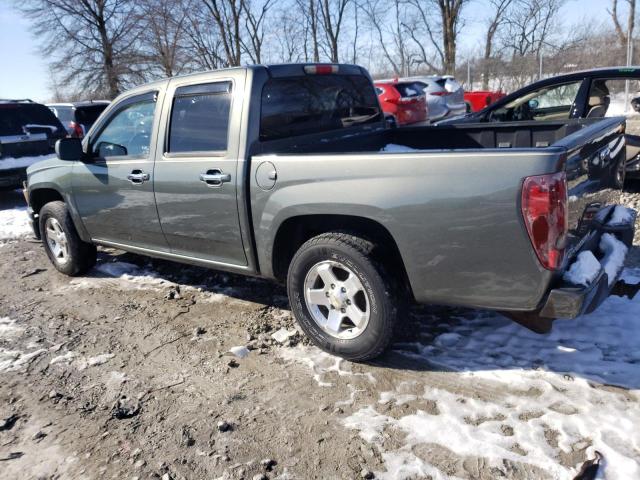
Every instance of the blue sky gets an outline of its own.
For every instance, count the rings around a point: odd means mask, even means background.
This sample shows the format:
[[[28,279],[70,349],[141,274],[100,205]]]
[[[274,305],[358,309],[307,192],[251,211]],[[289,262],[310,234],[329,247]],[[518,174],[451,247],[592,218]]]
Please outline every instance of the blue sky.
[[[39,53],[37,40],[29,30],[29,24],[11,5],[11,0],[0,0],[0,83],[0,98],[31,98],[37,101],[45,101],[51,98],[49,71],[47,61]],[[607,19],[606,9],[611,3],[607,0],[569,0],[563,8],[561,17],[567,24],[585,18]],[[469,30],[464,36],[462,48],[472,48],[480,43],[483,33],[482,22],[486,15],[481,2],[470,4],[466,13],[467,20],[465,26]]]

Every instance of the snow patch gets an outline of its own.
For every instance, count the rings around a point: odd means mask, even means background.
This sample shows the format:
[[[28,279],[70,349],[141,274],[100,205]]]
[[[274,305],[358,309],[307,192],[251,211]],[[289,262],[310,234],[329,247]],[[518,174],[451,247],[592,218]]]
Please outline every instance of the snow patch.
[[[21,351],[0,349],[0,372],[10,372],[19,370],[28,364],[36,357],[46,352],[46,349],[40,349],[27,353]]]
[[[592,283],[598,275],[601,269],[600,263],[596,258],[591,251],[584,251],[578,254],[577,259],[563,275],[563,279],[566,281],[576,285],[582,285],[586,287]]]
[[[630,223],[634,217],[635,211],[632,209],[621,205],[617,205],[614,209],[610,219],[607,224],[609,226],[625,225]]]
[[[32,231],[27,213],[27,207],[20,207],[6,210],[0,210],[0,242],[23,237],[29,235]]]
[[[608,233],[604,233],[601,238],[599,247],[604,254],[604,258],[602,260],[602,264],[608,276],[608,281],[610,287],[613,284],[623,267],[628,249],[624,243],[617,239],[614,235]]]
[[[0,158],[0,171],[5,170],[19,168],[25,168],[39,161],[52,159],[57,157],[55,154],[47,154],[49,155],[31,156],[14,158],[12,157]]]
[[[246,346],[235,346],[230,348],[229,352],[237,357],[242,359],[243,358],[247,357],[250,353],[250,352]]]
[[[16,321],[11,319],[8,317],[2,317],[0,320],[0,340],[13,340],[23,332],[25,328],[18,326]]]

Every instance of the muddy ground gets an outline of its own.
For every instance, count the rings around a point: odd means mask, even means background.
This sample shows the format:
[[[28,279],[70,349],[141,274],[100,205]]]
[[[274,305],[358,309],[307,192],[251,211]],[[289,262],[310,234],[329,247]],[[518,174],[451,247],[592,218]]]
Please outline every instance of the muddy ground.
[[[352,364],[320,353],[295,332],[284,288],[259,280],[214,272],[105,249],[100,251],[98,267],[83,278],[71,279],[57,273],[49,263],[39,242],[23,237],[0,245],[0,479],[60,478],[268,479],[445,478],[570,478],[599,442],[610,447],[617,461],[640,463],[637,439],[624,439],[625,430],[586,434],[581,429],[594,414],[588,410],[591,405],[613,418],[640,419],[640,359],[631,357],[619,375],[562,372],[553,361],[537,358],[534,348],[516,357],[517,345],[495,363],[472,363],[471,372],[442,356],[442,362],[431,362],[430,354],[454,353],[461,338],[481,345],[484,338],[474,337],[474,322],[489,322],[530,342],[541,342],[495,314],[439,307],[415,308],[392,351],[374,364]],[[4,194],[1,209],[20,203],[17,194]],[[243,359],[229,350],[244,345],[250,352]],[[637,246],[630,267],[640,266]],[[639,194],[632,194],[627,201],[638,202]],[[271,337],[280,330],[279,342]]]

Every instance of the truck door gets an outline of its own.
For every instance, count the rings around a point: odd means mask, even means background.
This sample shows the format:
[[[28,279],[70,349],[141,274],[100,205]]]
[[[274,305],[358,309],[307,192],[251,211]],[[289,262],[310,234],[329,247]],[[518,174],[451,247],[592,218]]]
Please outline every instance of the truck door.
[[[151,91],[128,97],[118,102],[88,140],[90,158],[84,162],[78,162],[73,166],[72,187],[76,206],[92,239],[143,248],[168,251],[168,246],[162,232],[155,204],[153,189],[154,140],[157,132],[159,108],[158,91]]]
[[[158,213],[163,230],[172,253],[228,265],[245,266],[247,262],[240,227],[237,195],[241,174],[237,169],[240,132],[241,107],[234,108],[234,102],[241,102],[246,72],[227,72],[219,79],[198,82],[192,78],[175,79],[170,82],[163,111],[164,145],[160,145],[164,153],[157,158],[154,174],[154,187]]]

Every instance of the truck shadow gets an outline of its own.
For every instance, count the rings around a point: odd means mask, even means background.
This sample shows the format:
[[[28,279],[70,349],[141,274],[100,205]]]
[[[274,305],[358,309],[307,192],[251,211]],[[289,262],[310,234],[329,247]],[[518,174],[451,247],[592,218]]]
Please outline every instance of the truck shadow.
[[[532,372],[545,371],[560,373],[571,378],[580,378],[598,384],[613,385],[631,389],[640,388],[640,294],[633,299],[611,297],[594,313],[572,320],[557,320],[551,332],[543,335],[532,332],[495,312],[442,306],[413,306],[400,324],[391,350],[368,365],[375,368],[406,370],[420,372],[440,372],[457,371],[495,373],[510,371]],[[149,272],[177,284],[199,288],[204,292],[223,295],[244,301],[280,308],[289,308],[285,287],[265,280],[183,265],[161,260],[151,260],[137,255],[107,250],[101,254],[101,265],[113,261],[137,265],[142,273]],[[635,283],[640,281],[640,262],[634,262],[635,269],[627,270],[626,279]],[[89,276],[103,276],[99,267],[89,272]],[[640,259],[640,248],[634,246],[632,256]]]

